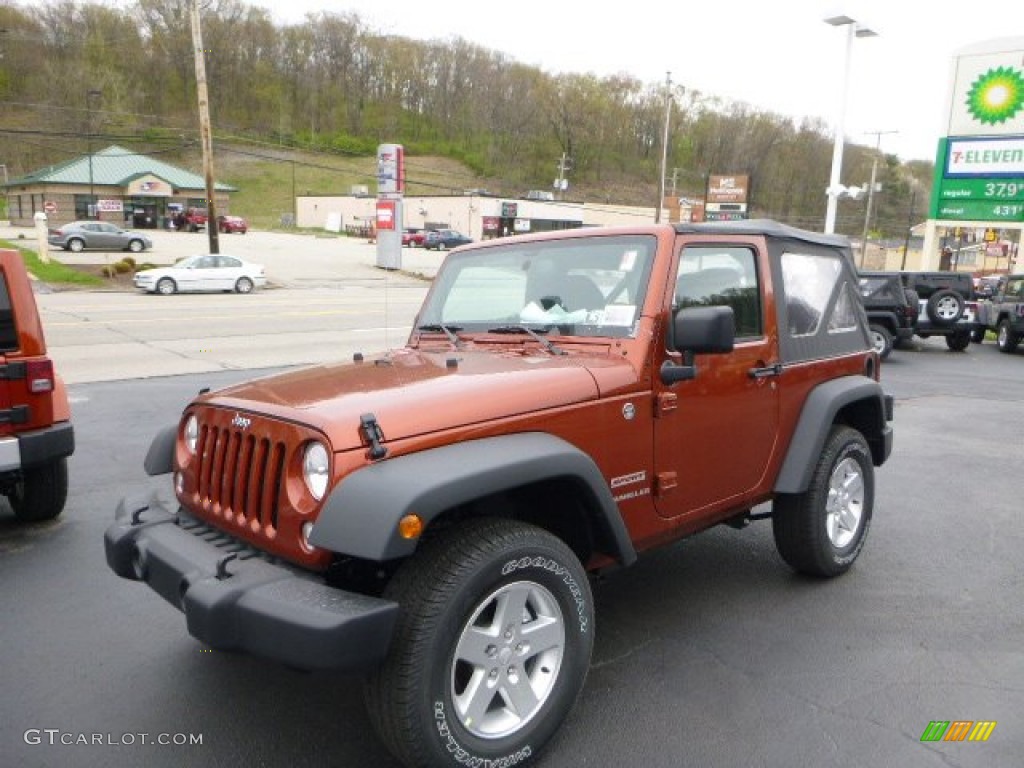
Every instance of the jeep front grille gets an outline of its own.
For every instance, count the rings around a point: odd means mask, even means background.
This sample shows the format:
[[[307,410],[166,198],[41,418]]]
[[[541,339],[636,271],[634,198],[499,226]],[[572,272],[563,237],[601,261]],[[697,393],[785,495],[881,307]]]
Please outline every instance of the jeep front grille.
[[[248,527],[252,532],[273,536],[278,527],[278,512],[284,479],[286,448],[284,444],[238,430],[202,424],[197,449],[198,465],[196,469],[199,501],[205,511],[236,525]]]

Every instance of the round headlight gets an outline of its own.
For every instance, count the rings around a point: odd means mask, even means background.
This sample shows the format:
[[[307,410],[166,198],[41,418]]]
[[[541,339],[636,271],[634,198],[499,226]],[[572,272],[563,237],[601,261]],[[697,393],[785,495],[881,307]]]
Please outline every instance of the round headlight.
[[[185,445],[190,454],[196,454],[197,445],[199,434],[199,429],[197,417],[193,414],[189,418],[186,423],[184,433]]]
[[[327,450],[323,444],[318,442],[310,442],[305,449],[303,459],[303,476],[308,489],[313,497],[318,501],[322,500],[328,486],[329,459]]]

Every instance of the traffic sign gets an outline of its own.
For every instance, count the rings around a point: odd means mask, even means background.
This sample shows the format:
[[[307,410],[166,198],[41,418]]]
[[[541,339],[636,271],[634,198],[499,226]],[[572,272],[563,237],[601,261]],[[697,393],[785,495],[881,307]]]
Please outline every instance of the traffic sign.
[[[49,214],[53,214],[57,213],[58,209],[56,203],[52,201],[45,201],[43,208],[45,213]]]

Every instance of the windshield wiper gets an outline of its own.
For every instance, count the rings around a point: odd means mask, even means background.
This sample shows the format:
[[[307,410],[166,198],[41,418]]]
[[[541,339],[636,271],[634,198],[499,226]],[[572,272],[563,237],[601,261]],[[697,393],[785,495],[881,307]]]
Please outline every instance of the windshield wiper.
[[[449,326],[438,323],[436,324],[425,324],[418,326],[418,330],[431,332],[435,332],[439,331],[444,332],[451,344],[457,348],[461,345],[461,341],[456,334],[456,332],[462,330],[462,326]]]
[[[566,351],[557,347],[550,341],[538,334],[548,332],[548,328],[543,328],[536,331],[525,325],[507,325],[489,329],[488,333],[503,334],[527,334],[543,346],[549,352],[554,355],[567,355]]]

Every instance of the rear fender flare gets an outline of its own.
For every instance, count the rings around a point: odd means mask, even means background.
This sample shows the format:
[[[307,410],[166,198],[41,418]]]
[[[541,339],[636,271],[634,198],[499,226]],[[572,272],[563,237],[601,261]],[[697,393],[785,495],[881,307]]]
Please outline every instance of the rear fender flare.
[[[373,561],[385,561],[406,557],[414,553],[418,541],[401,538],[397,524],[406,514],[415,513],[427,526],[445,511],[463,503],[544,480],[569,477],[577,481],[607,545],[609,555],[625,566],[636,560],[635,551],[611,491],[593,459],[567,441],[545,433],[522,433],[467,441],[385,460],[353,472],[332,490],[309,536],[310,544],[340,553]]]
[[[851,424],[863,433],[871,448],[874,464],[879,465],[886,461],[889,442],[886,437],[890,430],[886,423],[889,412],[883,391],[879,383],[864,376],[845,376],[824,383],[814,388],[807,397],[774,488],[775,493],[795,494],[804,492],[809,486],[811,477],[831,428],[841,410],[852,404],[862,402],[867,405],[861,415],[867,414],[866,423]]]

